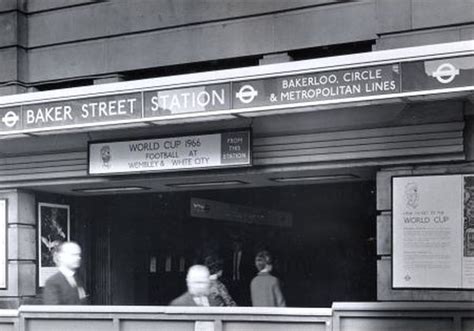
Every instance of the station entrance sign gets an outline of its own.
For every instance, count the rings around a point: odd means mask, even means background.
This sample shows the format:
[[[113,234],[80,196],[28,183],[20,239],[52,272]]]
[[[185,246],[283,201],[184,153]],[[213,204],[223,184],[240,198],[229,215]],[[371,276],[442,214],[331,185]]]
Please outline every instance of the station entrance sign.
[[[0,135],[22,133],[90,126],[110,125],[134,122],[152,122],[190,116],[196,117],[217,114],[236,114],[248,111],[262,112],[274,109],[303,107],[352,102],[377,100],[428,94],[474,91],[474,55],[455,57],[430,59],[408,62],[400,61],[368,66],[348,66],[336,70],[310,69],[293,74],[284,74],[280,72],[260,78],[256,76],[243,79],[230,77],[227,81],[216,82],[208,79],[202,84],[188,85],[183,83],[178,87],[162,86],[142,88],[130,93],[112,93],[99,96],[69,99],[63,96],[60,100],[27,103],[0,107]]]

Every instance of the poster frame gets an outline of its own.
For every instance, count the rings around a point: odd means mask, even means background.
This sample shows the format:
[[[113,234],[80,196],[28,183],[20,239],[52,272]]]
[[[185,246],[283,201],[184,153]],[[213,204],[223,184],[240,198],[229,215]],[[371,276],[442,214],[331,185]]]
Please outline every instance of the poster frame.
[[[136,138],[105,139],[103,140],[89,140],[87,148],[87,175],[91,177],[118,176],[156,174],[177,173],[199,171],[205,172],[206,171],[231,169],[244,168],[248,168],[253,166],[253,130],[249,127],[239,127],[235,128],[232,128],[220,130],[208,130],[197,132],[185,132],[179,135],[172,135],[168,134],[158,135],[147,135]],[[156,139],[179,138],[191,136],[215,135],[228,133],[232,133],[234,132],[244,132],[248,133],[248,146],[249,162],[245,164],[236,164],[221,166],[198,167],[194,168],[169,169],[163,170],[152,170],[128,172],[102,173],[103,174],[93,173],[90,172],[91,155],[91,145],[97,144],[127,142],[139,141],[151,139]]]
[[[49,208],[66,209],[66,225],[67,227],[65,235],[66,236],[65,241],[70,241],[70,205],[64,204],[49,203],[43,202],[38,202],[38,234],[37,238],[38,242],[38,286],[39,288],[43,287],[47,277],[43,275],[46,271],[49,275],[50,274],[57,270],[57,267],[46,267],[42,266],[42,243],[41,239],[42,235],[42,229],[43,219],[42,208]]]
[[[437,291],[444,292],[463,291],[473,292],[474,288],[452,287],[394,287],[394,180],[397,178],[424,177],[454,176],[473,176],[474,178],[474,173],[470,172],[465,173],[457,172],[451,173],[440,173],[420,174],[416,174],[396,175],[391,177],[390,184],[390,193],[391,223],[390,228],[391,232],[390,237],[391,244],[390,251],[391,262],[390,275],[390,288],[395,291],[399,290],[420,291]]]

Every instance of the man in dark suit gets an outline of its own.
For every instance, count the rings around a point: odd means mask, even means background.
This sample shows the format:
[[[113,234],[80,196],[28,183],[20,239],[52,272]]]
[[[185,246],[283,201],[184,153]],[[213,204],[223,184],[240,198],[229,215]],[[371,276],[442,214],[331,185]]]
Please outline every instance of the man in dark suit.
[[[183,294],[179,297],[173,300],[170,304],[172,306],[217,306],[217,303],[212,300],[209,296],[210,282],[210,274],[208,268],[202,265],[195,265],[190,267],[187,274],[186,280],[188,291]]]
[[[59,271],[46,281],[43,297],[44,304],[49,305],[80,305],[85,303],[85,299],[86,297],[84,289],[76,276],[76,272],[80,265],[81,261],[81,249],[77,243],[71,242],[66,242],[59,245],[55,254],[55,261],[58,267]]]

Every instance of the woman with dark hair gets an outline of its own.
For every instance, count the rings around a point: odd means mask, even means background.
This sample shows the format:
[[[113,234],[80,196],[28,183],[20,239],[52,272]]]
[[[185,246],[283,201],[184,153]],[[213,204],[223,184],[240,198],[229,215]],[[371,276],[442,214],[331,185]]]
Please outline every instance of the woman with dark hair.
[[[235,302],[230,295],[226,287],[218,278],[222,276],[223,270],[223,260],[216,256],[212,255],[205,258],[205,264],[208,268],[210,272],[210,293],[209,297],[213,299],[217,304],[219,306],[236,306]]]

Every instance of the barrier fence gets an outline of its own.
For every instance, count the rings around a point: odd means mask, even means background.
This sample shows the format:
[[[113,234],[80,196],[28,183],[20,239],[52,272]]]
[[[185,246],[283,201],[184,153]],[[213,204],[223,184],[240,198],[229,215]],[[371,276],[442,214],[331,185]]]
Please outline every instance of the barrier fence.
[[[79,331],[86,330],[127,331],[138,330],[142,331],[161,330],[186,331],[333,331],[371,331],[388,330],[419,331],[423,330],[438,331],[474,331],[474,303],[434,302],[419,303],[411,302],[372,302],[368,303],[354,302],[352,303],[334,303],[332,308],[264,308],[242,307],[179,307],[143,306],[22,306],[17,310],[0,310],[0,331],[37,331],[66,330]]]

